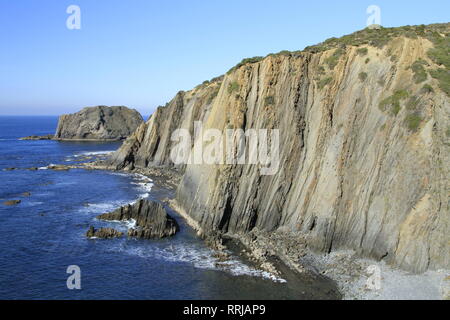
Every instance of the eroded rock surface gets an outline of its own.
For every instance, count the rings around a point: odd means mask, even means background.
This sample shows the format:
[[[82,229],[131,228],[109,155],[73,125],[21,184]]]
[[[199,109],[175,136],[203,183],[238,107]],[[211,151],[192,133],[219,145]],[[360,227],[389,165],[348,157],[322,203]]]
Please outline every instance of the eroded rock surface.
[[[96,107],[87,107],[76,113],[60,116],[57,129],[53,139],[58,140],[120,140],[124,139],[133,133],[136,129],[143,121],[142,117],[136,110],[121,106],[115,107],[98,106]]]
[[[128,236],[149,239],[169,237],[175,235],[179,228],[177,222],[169,215],[161,204],[151,201],[142,199],[134,204],[124,206],[110,213],[99,215],[97,218],[101,220],[116,221],[127,221],[132,219],[136,221],[136,228],[130,228],[128,232]]]
[[[194,137],[194,121],[201,121],[204,129],[278,129],[280,134],[279,167],[274,175],[261,176],[260,165],[218,165],[199,164],[177,165],[184,173],[176,195],[177,208],[206,235],[212,232],[247,234],[253,230],[272,232],[279,229],[300,235],[311,250],[326,252],[348,248],[356,251],[361,256],[381,260],[410,271],[422,272],[428,269],[450,268],[449,203],[448,199],[450,151],[449,143],[450,113],[448,83],[442,75],[449,72],[448,66],[432,55],[442,43],[448,43],[449,24],[429,26],[374,30],[327,42],[304,51],[279,54],[241,64],[219,79],[203,84],[188,92],[181,92],[164,107],[159,107],[146,124],[141,125],[113,156],[109,166],[115,169],[131,169],[158,166],[175,166],[170,160],[170,152],[175,142],[169,138],[175,129],[186,129]],[[386,37],[377,37],[381,31]]]
[[[105,239],[118,238],[123,236],[123,233],[112,228],[105,228],[95,229],[92,225],[87,232],[85,237],[92,238],[98,238]]]

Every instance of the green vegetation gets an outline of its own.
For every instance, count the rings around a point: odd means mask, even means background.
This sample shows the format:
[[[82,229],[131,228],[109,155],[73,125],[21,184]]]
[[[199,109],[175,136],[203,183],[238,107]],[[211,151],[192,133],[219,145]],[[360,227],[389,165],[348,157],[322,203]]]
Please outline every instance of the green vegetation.
[[[421,99],[416,96],[412,96],[412,98],[411,96],[406,104],[406,109],[411,111],[411,110],[413,111],[417,110]]]
[[[318,84],[319,89],[322,89],[329,84],[332,80],[332,78],[330,77],[326,77],[328,78],[325,78],[319,81]]]
[[[338,63],[340,58],[345,52],[345,50],[341,48],[337,48],[332,55],[325,60],[325,62],[328,66],[330,70],[333,70],[334,68]]]
[[[240,87],[238,83],[235,81],[231,83],[228,86],[227,90],[229,94],[234,93],[232,92],[238,91]]]
[[[434,44],[434,48],[430,49],[427,53],[430,59],[432,59],[436,64],[444,66],[446,69],[450,69],[450,53],[449,55],[450,47],[450,41],[449,36],[443,37],[438,34],[434,34],[431,40]]]
[[[238,69],[243,66],[249,64],[253,64],[261,61],[265,58],[260,56],[256,56],[251,58],[246,58],[244,59],[235,66],[228,71],[227,74],[231,73],[233,71]]]
[[[368,53],[368,49],[366,48],[358,48],[357,51],[358,55],[363,56],[367,55]]]
[[[218,85],[210,95],[208,98],[207,103],[207,104],[211,104],[215,98],[218,94],[220,90],[220,84],[219,87]]]
[[[379,48],[383,48],[388,42],[397,37],[403,36],[409,38],[425,37],[434,43],[435,48],[429,50],[428,54],[431,59],[437,63],[445,66],[448,70],[450,62],[449,46],[449,23],[412,26],[389,28],[380,27],[379,29],[373,29],[367,28],[339,38],[331,38],[319,44],[307,47],[303,50],[295,51],[289,51],[285,50],[275,54],[271,53],[266,56],[300,56],[305,53],[315,53],[335,49],[342,50],[349,46],[370,46]],[[239,63],[228,71],[229,73],[247,64],[257,63],[266,57],[256,57],[244,59]],[[332,58],[329,62],[332,70],[339,60],[339,56]],[[357,54],[365,55],[366,48],[359,48]]]
[[[427,84],[425,84],[420,91],[421,93],[425,94],[429,93],[433,93],[434,91],[433,87],[431,85]]]
[[[365,61],[366,65],[367,64],[370,62],[370,58],[367,58]]]
[[[428,77],[425,69],[424,66],[427,65],[426,61],[419,59],[410,66],[412,67],[410,67],[414,75],[413,74],[413,78],[416,84],[418,84],[427,80]]]
[[[397,115],[401,109],[401,107],[400,102],[408,97],[409,93],[405,90],[398,90],[391,96],[385,99],[380,102],[379,107],[381,111],[386,111],[390,106],[390,113],[394,115]]]
[[[438,68],[438,69],[430,71],[431,76],[439,81],[439,86],[449,97],[450,95],[450,70],[441,68]]]
[[[367,28],[339,38],[331,38],[319,44],[305,48],[305,51],[310,52],[320,52],[343,46],[358,46],[369,45],[374,47],[383,48],[388,42],[396,37],[404,36],[408,38],[417,38],[418,36],[425,37],[430,37],[434,33],[444,33],[448,32],[448,23],[438,24],[414,26],[408,26],[392,28],[387,28],[381,27],[378,29],[373,29]]]
[[[319,66],[318,70],[318,74],[321,75],[325,75],[326,72],[324,67],[323,66]]]
[[[275,100],[274,96],[267,96],[264,101],[264,105],[266,106],[270,106],[275,104]]]
[[[419,113],[414,113],[406,116],[405,121],[405,123],[408,129],[411,131],[416,132],[419,127],[423,119],[422,118]]]
[[[368,75],[366,72],[360,72],[358,76],[360,80],[361,81],[363,82],[367,79]]]

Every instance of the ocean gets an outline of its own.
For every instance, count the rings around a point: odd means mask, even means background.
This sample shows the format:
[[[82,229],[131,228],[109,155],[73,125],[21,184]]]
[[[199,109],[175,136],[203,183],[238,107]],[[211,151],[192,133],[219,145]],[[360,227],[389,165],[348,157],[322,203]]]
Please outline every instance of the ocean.
[[[219,264],[214,252],[205,245],[175,212],[169,211],[180,224],[180,232],[172,238],[160,240],[138,240],[125,237],[109,240],[87,239],[85,233],[91,225],[98,227],[113,227],[125,232],[129,226],[123,222],[105,222],[96,220],[96,216],[142,198],[147,198],[157,201],[171,195],[171,191],[158,186],[148,178],[139,175],[105,171],[74,169],[67,171],[57,171],[46,169],[51,164],[75,164],[86,157],[105,154],[115,150],[120,146],[120,142],[108,143],[40,141],[22,141],[17,139],[31,135],[44,135],[54,133],[57,123],[57,117],[24,117],[2,116],[0,123],[0,299],[271,299],[321,299],[332,298],[320,284],[309,281],[278,278],[259,270],[236,255],[224,264]],[[81,271],[81,290],[70,290],[67,286],[67,267],[77,265]],[[17,206],[2,205],[6,200],[22,200]],[[27,169],[33,167],[40,169],[32,171]]]

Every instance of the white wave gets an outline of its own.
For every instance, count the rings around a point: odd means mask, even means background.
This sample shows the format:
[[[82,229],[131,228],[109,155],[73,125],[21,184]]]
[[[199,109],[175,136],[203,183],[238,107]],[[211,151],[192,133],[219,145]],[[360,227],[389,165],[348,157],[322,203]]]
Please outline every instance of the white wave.
[[[48,166],[44,167],[39,167],[38,170],[47,170],[48,168]]]
[[[124,201],[110,201],[112,202],[102,203],[89,203],[88,205],[81,208],[79,210],[80,213],[89,213],[100,214],[110,212],[115,210],[116,209],[129,203],[130,202]]]
[[[140,190],[144,192],[144,193],[139,196],[142,198],[148,198],[152,189],[154,185],[153,180],[150,178],[144,175],[140,174],[133,174],[133,175],[135,182],[132,182],[132,184],[137,185]]]
[[[123,251],[128,254],[138,256],[142,258],[146,258],[150,257],[171,262],[181,262],[188,263],[199,269],[218,270],[230,273],[235,276],[244,275],[263,278],[271,280],[275,282],[285,282],[287,281],[270,273],[249,266],[240,261],[236,258],[232,257],[226,261],[221,261],[216,257],[214,255],[214,251],[205,247],[200,247],[196,245],[183,243],[185,244],[172,244],[165,248],[149,247],[151,246],[130,248],[118,247],[111,250]]]
[[[110,150],[106,151],[87,151],[78,153],[73,156],[75,157],[90,156],[107,155],[111,153],[115,152],[115,150]]]

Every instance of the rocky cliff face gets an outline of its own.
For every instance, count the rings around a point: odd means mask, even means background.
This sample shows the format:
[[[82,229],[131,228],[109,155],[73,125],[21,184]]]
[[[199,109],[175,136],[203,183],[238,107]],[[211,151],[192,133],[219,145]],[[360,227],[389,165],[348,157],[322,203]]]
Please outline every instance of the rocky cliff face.
[[[278,129],[280,134],[278,171],[273,175],[261,175],[260,165],[201,165],[197,164],[179,165],[184,174],[176,198],[179,209],[204,233],[215,232],[239,234],[256,229],[268,231],[281,230],[305,237],[310,248],[323,252],[344,248],[354,249],[363,256],[386,261],[393,265],[416,272],[449,266],[450,220],[448,196],[449,177],[448,173],[450,124],[448,45],[449,24],[395,29],[367,30],[339,39],[333,39],[300,52],[287,52],[246,60],[223,77],[199,86],[188,92],[181,92],[167,105],[158,109],[147,123],[141,125],[113,156],[110,164],[117,169],[157,166],[171,166],[170,151],[174,144],[169,138],[175,129],[184,128],[194,135],[194,121],[201,121],[205,129]],[[204,141],[197,139],[193,149],[199,144],[206,146]]]
[[[141,115],[135,110],[124,107],[114,107],[99,106],[95,107],[83,108],[80,112],[72,114],[60,116],[58,126],[54,138],[56,140],[120,140],[124,139],[132,134],[140,124],[144,122]]]

